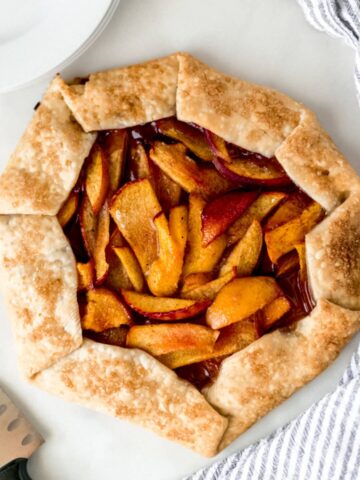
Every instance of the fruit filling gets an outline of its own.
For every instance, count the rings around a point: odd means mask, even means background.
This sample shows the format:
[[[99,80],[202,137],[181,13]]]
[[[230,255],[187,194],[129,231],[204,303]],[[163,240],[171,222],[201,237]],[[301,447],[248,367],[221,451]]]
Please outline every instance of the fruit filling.
[[[273,329],[290,325],[308,314],[315,305],[307,279],[305,236],[324,216],[324,210],[292,182],[275,158],[268,158],[228,143],[213,133],[171,117],[133,128],[100,132],[96,142],[84,164],[77,183],[57,215],[75,255],[78,275],[78,299],[84,336],[103,343],[146,351],[200,389],[215,379],[223,359],[240,350]]]

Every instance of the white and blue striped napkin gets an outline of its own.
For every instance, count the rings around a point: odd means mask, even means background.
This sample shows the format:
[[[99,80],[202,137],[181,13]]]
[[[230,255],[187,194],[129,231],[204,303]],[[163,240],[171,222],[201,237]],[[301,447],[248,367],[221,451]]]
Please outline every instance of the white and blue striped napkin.
[[[326,395],[297,418],[264,439],[189,477],[185,480],[360,480],[360,346],[359,346],[335,391]],[[308,21],[317,29],[342,39],[356,50],[355,79],[359,103],[360,102],[360,0],[298,0]]]

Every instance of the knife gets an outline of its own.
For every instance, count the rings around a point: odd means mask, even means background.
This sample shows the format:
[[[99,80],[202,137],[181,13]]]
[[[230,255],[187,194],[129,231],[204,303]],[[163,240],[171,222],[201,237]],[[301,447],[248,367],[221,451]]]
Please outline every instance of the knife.
[[[0,387],[0,480],[32,480],[27,472],[27,463],[28,459],[32,454],[44,441],[41,435],[37,432],[26,418],[25,418]]]

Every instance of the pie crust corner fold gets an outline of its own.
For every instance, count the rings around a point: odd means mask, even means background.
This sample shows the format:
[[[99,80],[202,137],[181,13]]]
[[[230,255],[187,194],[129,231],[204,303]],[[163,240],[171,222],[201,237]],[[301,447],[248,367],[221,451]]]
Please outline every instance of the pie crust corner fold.
[[[67,83],[58,75],[51,83],[0,178],[0,270],[3,295],[9,310],[21,370],[30,381],[47,391],[90,408],[132,421],[207,456],[215,455],[258,420],[325,369],[360,327],[360,179],[319,123],[314,114],[301,104],[274,90],[228,76],[213,69],[186,53],[179,53],[160,59],[92,74],[83,81]],[[56,216],[77,181],[81,168],[95,141],[97,131],[130,127],[175,115],[179,120],[194,123],[217,134],[230,143],[268,157],[275,156],[291,180],[323,207],[328,216],[306,236],[306,250],[309,278],[316,305],[311,314],[291,326],[268,333],[223,361],[217,378],[213,384],[200,391],[144,351],[101,344],[83,338],[77,296],[77,275],[74,255]]]

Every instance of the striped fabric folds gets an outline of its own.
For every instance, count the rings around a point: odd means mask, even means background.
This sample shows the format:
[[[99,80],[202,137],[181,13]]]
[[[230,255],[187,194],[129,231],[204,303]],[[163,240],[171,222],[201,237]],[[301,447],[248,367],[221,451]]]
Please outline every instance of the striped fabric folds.
[[[183,480],[360,480],[360,346],[359,346],[335,391],[328,394],[298,417],[266,438]],[[355,80],[359,104],[360,104],[360,0],[298,0],[308,21],[317,29],[341,39],[354,48],[356,53],[355,72]]]
[[[359,346],[335,391],[328,394],[298,417],[266,438],[189,477],[185,480],[358,480],[360,475],[360,346]]]
[[[354,74],[358,100],[360,105],[360,0],[297,0],[302,8],[308,21],[314,28],[327,33],[332,36],[343,40],[350,46],[354,48],[356,53],[355,62],[355,72]]]

